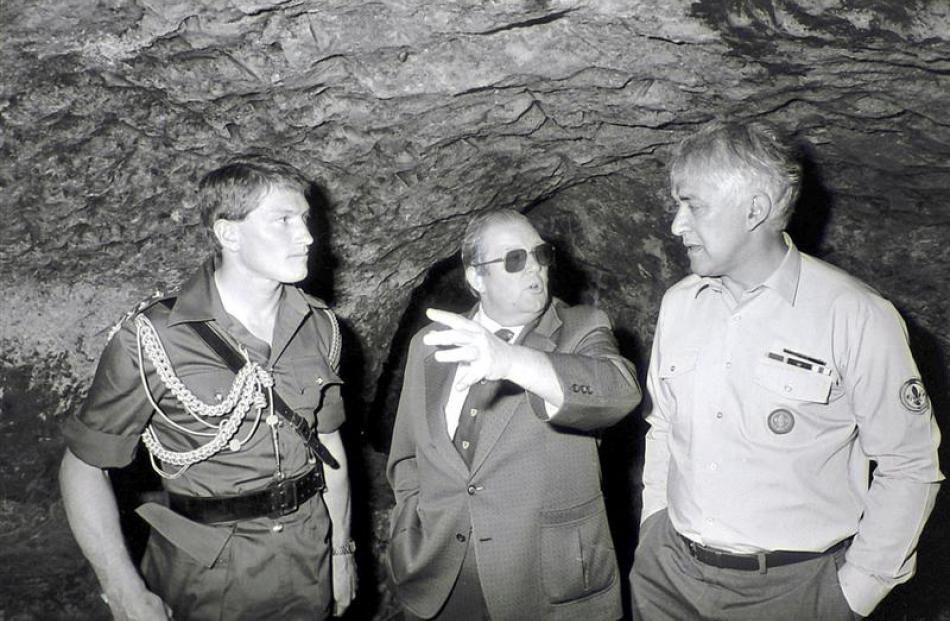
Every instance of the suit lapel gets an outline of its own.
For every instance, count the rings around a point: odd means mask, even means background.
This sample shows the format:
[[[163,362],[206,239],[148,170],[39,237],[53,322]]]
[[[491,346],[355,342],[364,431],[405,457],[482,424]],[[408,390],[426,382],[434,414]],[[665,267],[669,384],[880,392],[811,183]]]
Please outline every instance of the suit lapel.
[[[516,413],[529,407],[525,390],[506,381],[499,391],[497,406],[492,407],[490,411],[485,413],[471,469],[473,474],[479,469],[511,420]],[[556,344],[552,337],[560,326],[561,322],[555,310],[552,302],[534,327],[526,326],[516,343],[539,351],[552,352],[556,350]]]
[[[447,462],[457,469],[462,477],[468,479],[468,468],[456,449],[448,435],[444,410],[455,374],[457,368],[457,364],[447,364],[436,361],[433,352],[425,360],[424,366],[425,378],[425,409],[430,436],[434,445]]]

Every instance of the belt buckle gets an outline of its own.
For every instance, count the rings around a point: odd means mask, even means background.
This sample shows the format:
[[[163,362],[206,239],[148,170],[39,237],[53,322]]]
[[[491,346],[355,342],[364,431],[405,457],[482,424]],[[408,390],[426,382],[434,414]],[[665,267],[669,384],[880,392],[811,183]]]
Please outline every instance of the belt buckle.
[[[296,511],[299,505],[297,494],[296,479],[284,479],[274,484],[269,488],[270,512],[269,517],[273,518],[285,516]]]

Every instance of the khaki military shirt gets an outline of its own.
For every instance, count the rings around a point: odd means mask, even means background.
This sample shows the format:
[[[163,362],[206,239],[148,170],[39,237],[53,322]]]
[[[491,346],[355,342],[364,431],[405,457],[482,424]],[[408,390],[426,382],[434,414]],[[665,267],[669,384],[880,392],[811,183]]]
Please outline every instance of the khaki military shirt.
[[[778,270],[764,283],[735,300],[718,279],[689,276],[668,291],[661,307],[647,379],[652,403],[644,478],[643,519],[666,506],[674,527],[686,537],[709,546],[740,553],[779,550],[821,551],[855,534],[840,576],[844,592],[855,611],[867,614],[894,585],[912,576],[916,543],[942,477],[936,460],[940,434],[909,349],[905,326],[893,306],[862,283],[826,263],[799,252],[787,237],[789,249]],[[878,463],[872,486],[868,487],[870,459]]]

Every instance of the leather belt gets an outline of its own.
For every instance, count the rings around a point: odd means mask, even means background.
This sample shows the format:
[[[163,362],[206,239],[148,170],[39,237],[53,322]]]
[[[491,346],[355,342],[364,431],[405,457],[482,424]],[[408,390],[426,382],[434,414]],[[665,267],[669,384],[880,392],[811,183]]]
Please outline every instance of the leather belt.
[[[797,551],[776,551],[753,554],[736,554],[701,545],[678,533],[686,544],[691,555],[699,561],[705,564],[721,568],[745,571],[757,571],[764,573],[767,568],[788,565],[815,559],[838,551],[850,544],[851,538],[843,540],[821,552]]]
[[[246,520],[262,517],[275,518],[293,513],[298,507],[325,487],[322,469],[317,468],[299,477],[274,483],[259,491],[233,496],[199,497],[168,492],[168,504],[171,509],[187,518],[200,523],[210,523]]]

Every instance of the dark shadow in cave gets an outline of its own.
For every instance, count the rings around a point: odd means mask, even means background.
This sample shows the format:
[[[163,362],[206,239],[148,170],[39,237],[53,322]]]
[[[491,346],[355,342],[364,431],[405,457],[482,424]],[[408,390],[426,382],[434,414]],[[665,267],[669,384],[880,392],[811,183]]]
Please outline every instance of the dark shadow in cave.
[[[786,230],[792,238],[800,251],[820,258],[824,255],[823,246],[825,233],[833,206],[833,197],[826,187],[814,158],[813,147],[803,141],[800,145],[800,162],[802,166],[802,178],[800,194]]]
[[[608,517],[620,571],[624,619],[632,619],[632,612],[629,608],[631,597],[627,577],[632,567],[635,549],[638,541],[639,522],[642,503],[641,499],[644,437],[648,428],[642,416],[647,398],[645,391],[646,362],[641,363],[643,349],[639,337],[625,328],[615,326],[614,331],[621,354],[637,365],[637,379],[643,393],[641,404],[614,426],[603,431],[600,452],[603,475],[603,486]]]
[[[390,342],[389,355],[384,362],[373,401],[369,409],[374,415],[372,420],[367,420],[364,429],[365,438],[376,451],[388,454],[398,402],[401,391],[409,345],[414,334],[429,323],[424,311],[431,307],[459,313],[467,312],[476,301],[465,283],[460,257],[457,253],[430,266],[422,284],[411,293],[410,299]]]
[[[339,261],[333,256],[330,241],[332,237],[332,227],[330,213],[332,209],[332,204],[325,190],[314,182],[310,187],[307,197],[310,208],[310,231],[314,240],[310,248],[308,263],[308,277],[299,285],[304,291],[321,299],[331,306],[334,299],[334,275]]]
[[[545,239],[555,246],[555,264],[551,273],[549,285],[552,296],[557,297],[572,306],[583,303],[584,293],[589,290],[589,277],[579,266],[567,250],[570,248],[570,243],[556,235],[544,235]]]

